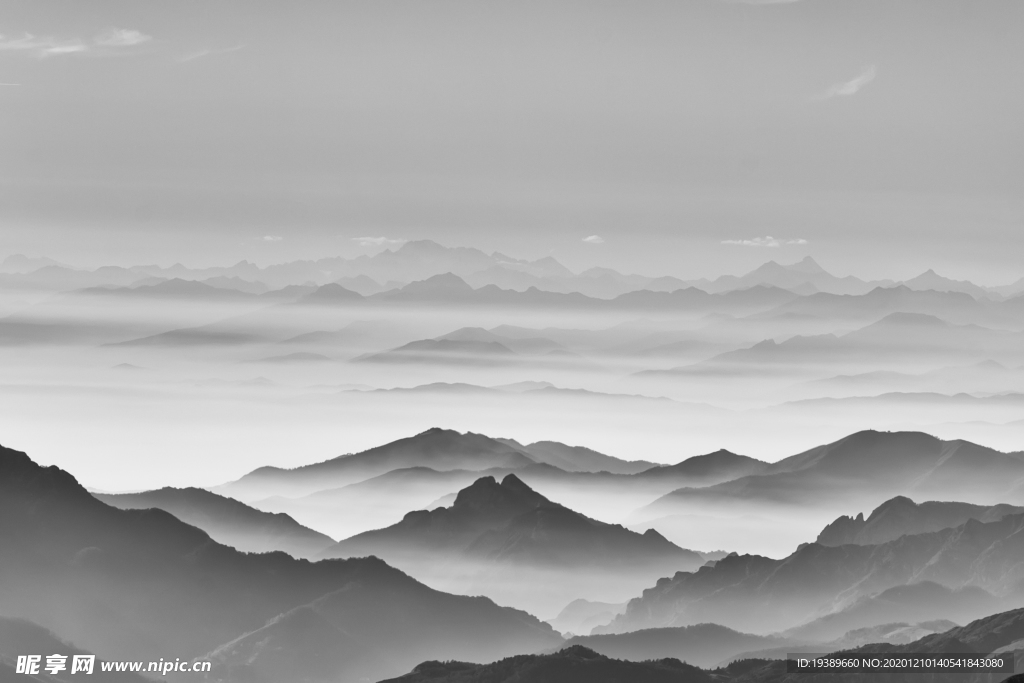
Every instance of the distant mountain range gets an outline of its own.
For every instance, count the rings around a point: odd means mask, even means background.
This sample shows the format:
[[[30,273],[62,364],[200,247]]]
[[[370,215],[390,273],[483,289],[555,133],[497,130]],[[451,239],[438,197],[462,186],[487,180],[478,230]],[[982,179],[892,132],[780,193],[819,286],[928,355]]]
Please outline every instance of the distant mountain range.
[[[366,296],[396,289],[406,283],[445,273],[457,275],[475,288],[494,286],[507,290],[524,291],[531,289],[558,293],[578,293],[607,300],[637,290],[668,292],[693,286],[714,294],[762,286],[773,286],[803,295],[821,292],[840,295],[860,295],[878,287],[890,287],[900,282],[889,280],[865,281],[852,276],[838,277],[829,273],[810,257],[786,266],[772,260],[742,276],[724,275],[715,279],[684,280],[668,276],[625,275],[609,268],[594,268],[575,274],[550,256],[532,261],[465,247],[446,247],[429,240],[418,240],[369,256],[348,259],[334,257],[259,267],[245,260],[232,266],[194,269],[177,264],[170,267],[147,265],[126,268],[109,266],[92,270],[78,269],[49,259],[10,255],[0,265],[0,283],[60,291],[95,286],[155,285],[163,280],[183,279],[202,282],[208,286],[259,294],[291,285],[335,283]],[[958,292],[995,300],[1024,292],[1024,279],[1001,287],[982,287],[969,282],[948,279],[930,270],[901,283],[911,289]]]
[[[334,539],[299,524],[286,514],[263,512],[238,501],[198,488],[167,488],[130,494],[94,494],[97,499],[120,509],[138,509],[157,508],[168,512],[187,524],[200,528],[217,541],[245,552],[262,552],[283,551],[297,557],[312,557],[335,543]]]
[[[970,505],[966,503],[929,501],[918,504],[905,496],[897,496],[879,506],[865,519],[862,512],[857,517],[841,516],[821,531],[815,542],[827,546],[836,546],[848,544],[873,545],[896,540],[902,536],[931,532],[959,526],[972,519],[984,522],[997,521],[1008,515],[1024,513],[1024,508],[1003,504],[991,506]]]
[[[515,470],[542,464],[577,472],[608,472],[625,473],[641,471],[655,465],[644,461],[625,461],[584,448],[572,447],[552,442],[542,442],[525,446],[512,440],[493,439],[484,435],[434,428],[417,435],[354,454],[343,455],[323,462],[291,469],[264,467],[257,469],[238,480],[221,486],[215,490],[240,498],[252,500],[272,495],[305,495],[367,480],[392,471],[410,468],[428,468],[434,472],[459,470],[477,472],[493,469]]]
[[[864,431],[773,463],[760,472],[703,488],[683,488],[668,494],[638,512],[637,519],[675,513],[695,506],[729,508],[745,503],[776,505],[843,504],[853,505],[894,495],[917,495],[931,498],[1010,499],[1024,481],[1024,458],[1018,453],[1004,453],[965,441],[942,441],[925,433]]]

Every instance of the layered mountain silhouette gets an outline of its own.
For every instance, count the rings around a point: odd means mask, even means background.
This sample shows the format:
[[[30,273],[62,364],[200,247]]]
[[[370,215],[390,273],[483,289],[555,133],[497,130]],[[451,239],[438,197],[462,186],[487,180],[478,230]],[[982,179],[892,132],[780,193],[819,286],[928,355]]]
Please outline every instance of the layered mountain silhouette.
[[[303,526],[286,514],[264,512],[240,502],[203,489],[166,487],[161,489],[129,494],[93,494],[100,500],[119,509],[137,509],[156,508],[168,512],[187,524],[200,528],[218,542],[245,552],[260,552],[283,551],[297,557],[313,557],[336,542],[330,537]]]
[[[682,626],[711,621],[739,630],[757,633],[777,632],[851,609],[846,615],[876,612],[877,618],[893,621],[893,613],[875,607],[898,599],[928,603],[945,588],[969,591],[945,595],[946,610],[925,618],[947,618],[961,623],[975,604],[983,607],[987,598],[978,588],[998,598],[1004,606],[1024,604],[1024,576],[1018,562],[1024,515],[1011,515],[986,523],[971,519],[956,528],[905,536],[882,544],[827,546],[807,543],[785,559],[733,554],[694,572],[681,572],[663,579],[628,604],[626,612],[595,632],[614,633],[652,627]],[[920,582],[932,582],[940,587],[909,588],[886,595],[883,591]],[[862,601],[866,598],[874,598],[874,607]],[[844,617],[832,617],[840,623]]]
[[[960,623],[997,612],[1003,603],[985,590],[976,586],[964,586],[953,590],[933,581],[923,581],[919,583],[896,586],[875,595],[862,597],[839,611],[814,620],[806,624],[786,631],[783,635],[797,640],[808,641],[833,640],[855,630],[898,621],[924,622],[955,617]]]
[[[401,673],[423,659],[492,659],[554,646],[561,640],[549,626],[522,612],[500,607],[485,598],[456,597],[428,588],[375,558],[310,562],[281,553],[245,554],[215,542],[204,532],[159,509],[119,510],[95,498],[64,470],[36,465],[24,453],[0,448],[0,575],[4,576],[0,600],[0,614],[30,620],[80,647],[107,659],[146,660],[204,657],[215,652],[222,681],[274,680],[280,661],[291,656],[287,648],[267,647],[245,650],[248,635],[277,625],[257,638],[259,642],[330,642],[330,648],[313,648],[289,675],[289,680],[323,681],[376,679]]]
[[[772,636],[761,636],[743,633],[712,623],[707,623],[685,627],[646,629],[619,634],[576,636],[566,642],[566,646],[580,645],[611,658],[637,662],[670,658],[674,658],[699,667],[711,668],[736,655],[748,651],[778,647],[794,642],[795,639]]]
[[[654,465],[643,461],[625,461],[584,448],[549,442],[524,445],[509,439],[494,439],[481,434],[433,428],[419,434],[359,453],[340,456],[323,462],[291,469],[262,467],[216,490],[249,500],[273,495],[301,495],[337,488],[373,478],[393,471],[414,468],[428,477],[438,472],[456,471],[479,472],[489,470],[513,471],[544,465],[557,474],[563,465],[566,470],[578,472],[629,472],[642,471]]]
[[[771,659],[755,658],[740,659],[714,669],[698,669],[674,659],[639,662],[628,662],[607,657],[578,643],[552,654],[515,657],[485,665],[456,662],[425,661],[408,674],[381,683],[491,683],[497,681],[515,681],[519,683],[585,682],[658,681],[716,681],[720,683],[786,683],[797,680],[787,669],[783,652],[769,652]],[[1024,641],[1024,610],[1017,609],[981,618],[961,627],[955,626],[933,633],[932,628],[949,626],[940,622],[923,624],[917,630],[928,634],[903,644],[873,643],[828,652],[853,656],[859,653],[881,653],[897,655],[912,653],[938,654],[947,653],[1001,654],[1015,658],[1019,669]],[[960,671],[926,675],[898,672],[870,674],[870,680],[885,683],[908,683],[925,680],[936,683],[990,683],[1002,680],[1005,674],[973,674]],[[853,680],[868,680],[868,676],[843,673],[816,673],[812,679],[818,683],[843,683]],[[1005,680],[1017,683],[1019,675]],[[793,652],[806,652],[797,645]],[[804,678],[810,674],[796,674]],[[869,637],[869,632],[858,635]]]
[[[649,565],[695,567],[705,562],[699,554],[675,546],[653,530],[640,534],[622,527],[593,520],[549,500],[526,485],[514,474],[508,474],[500,483],[492,477],[483,477],[459,492],[452,507],[410,512],[400,522],[388,528],[364,533],[342,541],[323,554],[330,557],[372,555],[402,559],[409,555],[442,556],[447,562],[458,556],[502,564],[519,564],[552,567],[567,570],[573,567],[600,569]]]
[[[857,433],[836,441],[772,463],[759,474],[745,476],[709,487],[679,489],[656,501],[642,511],[646,515],[668,514],[696,506],[734,506],[743,502],[770,504],[835,504],[846,501],[856,505],[868,500],[897,495],[909,495],[945,498],[999,499],[1015,489],[1024,479],[1024,460],[1016,454],[1009,454],[961,440],[944,441],[920,432],[881,432],[869,430]]]
[[[925,533],[958,526],[970,519],[986,522],[998,520],[1007,515],[1024,513],[1024,508],[1009,505],[981,506],[964,503],[928,501],[918,504],[905,496],[897,496],[879,506],[865,519],[862,512],[855,517],[842,516],[823,529],[816,539],[817,544],[835,546],[847,544],[872,545],[887,542],[909,534]]]

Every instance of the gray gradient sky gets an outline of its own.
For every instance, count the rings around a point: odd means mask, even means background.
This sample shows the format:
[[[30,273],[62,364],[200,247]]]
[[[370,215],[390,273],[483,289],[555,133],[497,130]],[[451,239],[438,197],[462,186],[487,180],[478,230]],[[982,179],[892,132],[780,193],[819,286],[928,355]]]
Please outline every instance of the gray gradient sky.
[[[0,18],[0,258],[19,251],[87,265],[152,262],[206,265],[248,258],[261,263],[360,252],[352,237],[427,238],[532,257],[553,254],[574,269],[601,264],[629,271],[695,276],[742,270],[771,258],[794,261],[809,253],[839,274],[906,277],[933,266],[944,274],[994,284],[1024,276],[1024,3],[1014,0],[805,0],[798,2],[695,0],[568,1],[222,0],[5,0]],[[771,247],[721,243],[767,237],[808,242]],[[582,242],[596,233],[604,244]]]

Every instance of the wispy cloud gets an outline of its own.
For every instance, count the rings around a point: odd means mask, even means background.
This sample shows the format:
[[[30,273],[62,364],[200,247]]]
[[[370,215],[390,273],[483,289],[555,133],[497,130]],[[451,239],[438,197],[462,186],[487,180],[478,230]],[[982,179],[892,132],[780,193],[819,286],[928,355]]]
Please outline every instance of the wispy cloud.
[[[0,35],[0,50],[24,52],[41,58],[46,57],[95,52],[116,53],[152,40],[152,37],[136,30],[111,28],[88,41],[79,39],[63,39],[50,36],[39,36],[28,32],[17,38]]]
[[[381,236],[382,237],[371,237],[360,237],[352,238],[352,241],[363,247],[384,246],[391,246],[404,244],[408,240],[402,239],[394,239]]]
[[[801,238],[785,240],[775,238],[771,236],[759,237],[749,239],[738,239],[724,240],[720,243],[726,245],[775,248],[786,245],[805,245],[809,243],[808,240]]]
[[[820,100],[838,97],[846,97],[854,95],[858,92],[865,86],[874,80],[877,74],[877,67],[874,65],[869,65],[856,77],[848,81],[835,84],[830,87],[816,98]]]
[[[141,44],[152,40],[152,36],[147,35],[137,30],[111,28],[94,38],[94,45],[109,47],[129,47]]]
[[[2,82],[4,83],[0,83],[0,86],[20,86],[23,84],[17,83],[8,83]]]
[[[180,56],[177,61],[183,63],[206,57],[230,53],[243,49],[244,45],[231,46],[233,47],[221,48],[202,49]]]
[[[606,241],[603,238],[597,235],[592,235],[582,239],[583,242],[590,244],[602,244]]]
[[[278,242],[283,240],[283,236],[277,236],[267,235],[262,237],[262,240],[268,242]]]

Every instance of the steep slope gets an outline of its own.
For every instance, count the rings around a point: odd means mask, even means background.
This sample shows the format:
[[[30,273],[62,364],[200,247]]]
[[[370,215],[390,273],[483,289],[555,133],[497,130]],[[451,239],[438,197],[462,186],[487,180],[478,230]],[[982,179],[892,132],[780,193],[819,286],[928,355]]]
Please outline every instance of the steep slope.
[[[738,630],[759,633],[777,632],[845,609],[862,599],[896,587],[928,581],[950,588],[978,587],[999,598],[1005,606],[1024,604],[1024,568],[1018,562],[1024,551],[1024,515],[1011,515],[986,524],[973,519],[955,528],[909,536],[875,546],[844,545],[835,547],[807,544],[782,560],[750,555],[731,555],[691,573],[681,572],[663,579],[628,604],[626,612],[596,632],[614,633],[652,627],[683,626],[711,620]],[[958,597],[952,595],[949,609],[959,609]],[[957,614],[930,616],[956,620]]]
[[[323,554],[329,557],[349,557],[368,554],[398,558],[409,555],[442,555],[451,560],[452,553],[489,562],[549,566],[567,569],[574,566],[596,568],[653,563],[696,567],[703,563],[701,555],[677,547],[652,530],[642,534],[585,517],[538,494],[514,474],[509,474],[499,483],[491,476],[481,478],[459,492],[452,507],[411,512],[400,522],[388,528],[364,533],[342,541]]]
[[[430,589],[377,559],[316,561],[297,560],[283,553],[246,554],[216,543],[205,533],[160,510],[117,510],[91,496],[71,475],[55,467],[42,468],[20,452],[0,448],[0,574],[4,577],[0,600],[0,614],[28,619],[103,657],[111,659],[148,660],[198,657],[267,625],[269,620],[337,592],[355,597],[344,602],[345,636],[334,638],[326,631],[306,634],[332,644],[322,657],[341,658],[341,667],[322,677],[320,654],[294,673],[294,680],[344,680],[351,671],[373,678],[406,671],[422,654],[405,656],[422,636],[438,646],[430,656],[443,658],[476,657],[491,659],[553,646],[561,640],[549,627],[523,612],[499,607],[487,599],[452,596]],[[408,629],[400,625],[416,613],[431,614],[429,629],[421,620]]]
[[[330,537],[303,526],[286,514],[261,511],[235,500],[202,489],[192,488],[181,489],[166,487],[161,489],[131,494],[93,494],[100,500],[119,509],[135,509],[158,508],[166,511],[188,524],[202,529],[218,542],[245,552],[268,552],[280,550],[297,557],[312,557],[336,542]]]
[[[958,526],[970,519],[986,522],[1000,519],[1006,515],[1024,513],[1024,508],[1007,505],[981,506],[964,503],[930,501],[919,504],[903,496],[897,496],[878,506],[865,520],[863,512],[856,517],[841,516],[822,530],[815,541],[821,545],[834,546],[852,543],[862,545],[870,545],[888,542],[904,535],[930,532]]]

